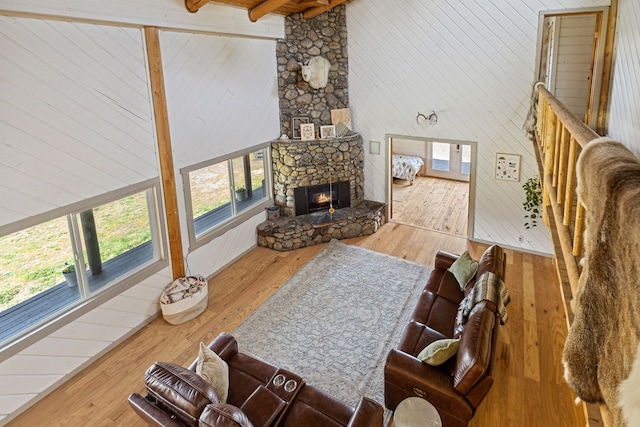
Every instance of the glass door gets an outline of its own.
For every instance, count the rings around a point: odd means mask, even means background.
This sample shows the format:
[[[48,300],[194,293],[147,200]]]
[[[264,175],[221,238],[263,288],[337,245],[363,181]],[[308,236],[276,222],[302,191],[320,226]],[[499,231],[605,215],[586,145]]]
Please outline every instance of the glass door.
[[[428,145],[427,176],[464,181],[469,181],[471,152],[471,146],[466,144],[430,141]]]

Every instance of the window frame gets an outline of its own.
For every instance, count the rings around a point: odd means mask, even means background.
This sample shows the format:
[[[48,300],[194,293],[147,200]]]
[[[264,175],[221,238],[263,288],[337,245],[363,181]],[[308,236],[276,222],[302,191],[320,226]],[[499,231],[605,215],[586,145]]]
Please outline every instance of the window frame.
[[[79,283],[80,299],[54,314],[49,318],[39,323],[26,328],[3,343],[0,349],[0,363],[108,301],[149,277],[159,272],[169,266],[166,225],[160,204],[162,199],[160,179],[155,178],[130,186],[97,196],[13,223],[0,226],[0,235],[4,236],[58,218],[66,217],[69,224],[77,229],[76,215],[80,212],[98,207],[127,197],[142,192],[151,191],[151,197],[146,197],[151,231],[151,238],[155,259],[132,270],[127,274],[115,279],[113,283],[106,285],[99,291],[87,295],[83,289],[83,284]],[[72,245],[72,250],[76,252],[78,233],[69,229],[69,235],[77,240]]]
[[[181,168],[180,173],[182,177],[189,244],[189,252],[203,246],[230,230],[243,223],[273,204],[271,148],[271,141],[261,144]],[[229,189],[231,196],[232,216],[199,235],[195,235],[195,221],[193,217],[193,206],[189,173],[224,161],[228,162],[229,184]],[[264,151],[263,160],[264,164],[265,186],[266,195],[263,200],[242,211],[237,211],[234,200],[234,183],[232,177],[231,161],[236,158],[251,154],[259,151]]]

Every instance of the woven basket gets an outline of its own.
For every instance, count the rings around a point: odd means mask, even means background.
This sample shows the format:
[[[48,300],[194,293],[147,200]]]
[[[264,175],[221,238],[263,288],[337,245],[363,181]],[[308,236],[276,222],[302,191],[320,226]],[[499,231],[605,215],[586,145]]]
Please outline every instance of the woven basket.
[[[208,302],[208,288],[206,280],[201,276],[190,276],[190,277],[178,279],[166,287],[160,302],[162,313],[164,318],[169,324],[177,325],[186,322],[198,316],[206,309]],[[178,281],[189,281],[194,283],[195,287],[191,286],[195,291],[187,294],[184,298],[177,301],[168,303],[163,300],[166,293],[171,291]]]

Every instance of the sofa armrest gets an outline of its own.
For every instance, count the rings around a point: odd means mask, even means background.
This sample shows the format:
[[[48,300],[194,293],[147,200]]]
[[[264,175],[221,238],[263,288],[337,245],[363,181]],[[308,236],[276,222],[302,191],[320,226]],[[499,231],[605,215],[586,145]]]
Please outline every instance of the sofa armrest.
[[[207,406],[199,418],[198,423],[199,427],[254,427],[242,410],[230,404],[212,403]]]
[[[430,365],[411,355],[394,348],[388,353],[385,369],[393,369],[407,372],[412,378],[416,379],[416,384],[421,383],[428,383],[430,387],[434,387],[440,390],[445,390],[450,389],[452,394],[459,394],[453,390],[453,378],[436,367]]]
[[[459,255],[452,254],[448,252],[442,251],[438,251],[436,255],[434,264],[434,268],[447,269],[459,258]]]
[[[137,414],[148,424],[152,426],[182,427],[182,425],[165,412],[160,409],[143,397],[137,393],[132,393],[128,398],[129,403]]]
[[[468,420],[472,417],[474,409],[463,395],[456,391],[453,387],[453,378],[438,367],[431,366],[408,354],[393,348],[388,354],[385,369],[385,383],[393,384],[395,388],[403,390],[411,394],[402,396],[402,400],[410,395],[422,397],[432,403],[440,412],[444,411],[450,414],[455,414],[459,418]]]
[[[348,427],[382,427],[383,423],[384,411],[380,404],[366,397],[362,397],[352,417],[347,426]]]

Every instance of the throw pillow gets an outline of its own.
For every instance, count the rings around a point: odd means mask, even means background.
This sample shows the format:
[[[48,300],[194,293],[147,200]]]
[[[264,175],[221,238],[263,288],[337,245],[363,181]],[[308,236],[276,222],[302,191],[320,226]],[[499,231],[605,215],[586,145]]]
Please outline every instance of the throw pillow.
[[[473,260],[467,250],[464,253],[460,255],[458,259],[448,268],[448,271],[452,273],[458,282],[461,290],[464,292],[467,285],[477,272],[478,268],[478,262]]]
[[[426,347],[418,354],[417,358],[426,363],[433,366],[438,366],[444,363],[456,353],[460,344],[460,338],[455,339],[443,339],[434,341]]]
[[[205,379],[214,389],[220,403],[226,403],[228,395],[229,383],[229,373],[227,363],[203,343],[200,344],[198,359],[196,366],[196,373]]]

